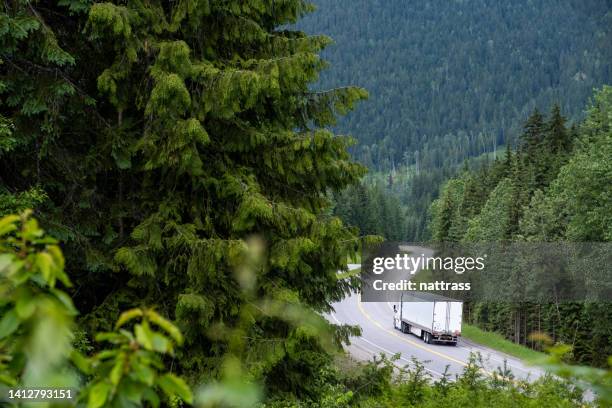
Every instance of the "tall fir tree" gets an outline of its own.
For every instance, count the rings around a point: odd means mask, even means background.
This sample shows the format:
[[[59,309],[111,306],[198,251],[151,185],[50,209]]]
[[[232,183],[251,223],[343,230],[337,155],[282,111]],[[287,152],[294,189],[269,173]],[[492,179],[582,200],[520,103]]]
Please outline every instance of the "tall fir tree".
[[[542,178],[545,170],[542,166],[543,160],[541,153],[546,129],[543,115],[536,108],[525,123],[521,140],[522,157],[524,161],[526,170],[529,174],[530,181],[528,187],[531,192],[543,186],[544,182]]]
[[[566,127],[566,120],[561,113],[560,105],[556,104],[552,107],[549,119],[548,119],[546,126],[546,134],[544,142],[553,153],[568,153],[571,148],[572,142],[570,133]]]
[[[354,86],[313,93],[309,88],[326,64],[317,53],[331,41],[323,36],[309,36],[287,27],[313,8],[307,1],[232,0],[124,1],[93,3],[87,0],[62,0],[56,4],[21,2],[5,3],[0,13],[0,119],[10,129],[0,136],[0,188],[6,212],[32,204],[48,231],[62,240],[75,288],[73,295],[82,314],[81,321],[89,330],[108,329],[123,308],[145,304],[176,320],[186,332],[190,353],[181,357],[179,369],[197,376],[215,375],[224,345],[205,335],[214,322],[235,322],[243,300],[235,268],[248,256],[245,239],[256,234],[267,244],[268,262],[256,271],[256,294],[301,303],[315,310],[326,311],[350,289],[349,284],[336,279],[336,271],[344,267],[348,253],[355,249],[355,238],[337,218],[326,215],[328,190],[337,190],[357,181],[364,169],[351,161],[345,149],[352,141],[324,129],[367,94]],[[309,335],[272,318],[251,335],[252,350],[257,350],[258,340],[280,339],[278,357],[260,367],[258,374],[274,376],[268,384],[293,389],[298,394],[308,387],[309,364],[297,350],[318,351]]]

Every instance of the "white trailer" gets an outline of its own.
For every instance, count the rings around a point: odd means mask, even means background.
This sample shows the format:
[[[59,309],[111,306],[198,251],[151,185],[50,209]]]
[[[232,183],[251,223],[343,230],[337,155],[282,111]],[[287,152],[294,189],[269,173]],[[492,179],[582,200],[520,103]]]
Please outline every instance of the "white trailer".
[[[434,294],[426,293],[422,293],[412,294],[403,294],[399,306],[395,305],[394,327],[404,333],[411,333],[419,337],[428,344],[435,343],[444,343],[456,345],[458,338],[461,334],[462,310],[462,302]]]

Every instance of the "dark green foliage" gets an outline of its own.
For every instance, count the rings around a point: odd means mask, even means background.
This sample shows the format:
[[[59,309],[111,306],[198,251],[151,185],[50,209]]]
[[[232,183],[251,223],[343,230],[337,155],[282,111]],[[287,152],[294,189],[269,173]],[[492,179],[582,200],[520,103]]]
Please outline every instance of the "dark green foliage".
[[[527,120],[518,150],[514,153],[507,149],[505,160],[497,160],[489,167],[464,172],[458,177],[447,182],[441,190],[440,197],[431,206],[431,231],[436,241],[523,241],[542,242],[553,241],[608,242],[612,236],[610,232],[612,208],[612,168],[610,163],[612,140],[610,113],[612,109],[612,88],[606,86],[597,93],[583,123],[577,128],[568,128],[558,106],[553,107],[549,116],[545,119],[537,110]],[[544,332],[555,341],[574,345],[570,360],[599,366],[606,366],[606,356],[612,352],[612,329],[608,306],[594,303],[531,304],[527,303],[513,305],[489,303],[469,304],[467,314],[471,320],[486,330],[496,331],[519,343],[539,348],[538,343],[528,338],[531,332]],[[479,187],[473,186],[474,180],[479,180]]]
[[[354,157],[373,171],[388,173],[409,171],[410,176],[400,187],[389,190],[399,197],[407,220],[403,239],[419,242],[430,239],[424,215],[446,179],[458,175],[465,159],[489,153],[499,158],[504,145],[516,145],[522,124],[534,108],[547,109],[555,102],[563,106],[565,115],[575,122],[583,116],[582,109],[593,89],[611,81],[612,75],[608,61],[612,61],[612,9],[606,0],[527,1],[502,2],[489,0],[434,2],[410,2],[395,0],[316,0],[317,10],[298,24],[308,32],[329,34],[336,42],[322,53],[331,63],[331,69],[323,73],[317,86],[323,88],[352,83],[366,87],[372,96],[352,114],[339,122],[339,131],[356,135],[359,143],[351,149]],[[540,187],[553,180],[533,179],[531,183]],[[560,138],[555,144],[560,148],[566,148],[567,139]]]
[[[414,358],[412,358],[412,364],[411,369],[407,370],[404,377],[400,382],[399,393],[405,401],[413,405],[419,405],[423,402],[427,394],[427,389],[429,384],[430,378],[424,367],[423,363],[420,362]],[[444,388],[444,382],[442,385],[436,388],[440,389]]]
[[[154,407],[159,407],[161,399],[157,392],[162,390],[171,399],[192,402],[191,391],[181,378],[167,372],[159,354],[173,354],[173,345],[182,343],[182,335],[176,327],[153,311],[136,309],[124,313],[117,323],[116,332],[99,334],[98,339],[112,343],[115,347],[101,352],[90,359],[75,351],[72,346],[74,319],[77,313],[70,297],[59,288],[73,286],[64,270],[64,258],[59,245],[40,228],[37,221],[26,211],[21,216],[11,215],[0,218],[0,389],[5,401],[6,385],[17,388],[30,387],[72,387],[75,394],[80,383],[76,370],[68,364],[69,357],[76,367],[83,372],[84,385],[78,396],[80,400],[87,401],[87,408],[110,407],[137,407],[146,399]],[[134,318],[143,318],[143,323],[135,325],[135,334],[119,328]],[[149,323],[156,325],[164,334],[151,327]]]
[[[404,212],[399,200],[394,194],[390,194],[387,188],[378,184],[361,183],[344,190],[334,196],[334,213],[349,225],[357,227],[362,234],[369,235],[380,235],[391,241],[400,241],[406,236],[406,224]]]
[[[322,54],[333,66],[322,77],[320,86],[331,87],[344,83],[357,83],[366,87],[372,95],[370,100],[341,122],[341,130],[355,133],[361,141],[355,152],[360,161],[377,169],[390,169],[406,159],[410,165],[420,162],[422,168],[436,168],[490,151],[514,138],[520,130],[520,124],[535,107],[546,108],[554,103],[563,105],[571,119],[578,119],[593,89],[611,81],[612,72],[607,62],[612,59],[611,7],[606,0],[527,1],[501,2],[489,0],[417,3],[394,0],[315,0],[318,10],[299,23],[308,32],[329,34],[336,43]]]
[[[329,194],[359,180],[364,168],[351,162],[346,150],[352,141],[324,129],[367,93],[353,86],[318,92],[308,90],[326,64],[317,55],[330,39],[285,29],[312,8],[306,1],[217,1],[199,0],[91,3],[85,0],[73,0],[56,4],[5,3],[0,13],[0,211],[8,212],[32,205],[46,228],[63,242],[69,273],[76,285],[72,295],[82,315],[79,322],[88,333],[110,329],[121,310],[140,306],[153,307],[185,330],[188,351],[176,358],[175,369],[194,379],[217,377],[226,342],[211,337],[212,322],[235,323],[245,300],[240,287],[240,266],[247,256],[246,238],[256,235],[263,240],[269,260],[256,270],[255,291],[264,298],[292,297],[292,302],[323,312],[350,289],[350,284],[336,279],[336,271],[345,267],[346,257],[358,247],[357,238],[335,217],[328,216]],[[313,377],[326,358],[312,333],[298,331],[275,317],[256,321],[249,333],[251,351],[275,338],[286,356],[261,367],[253,357],[253,374],[298,394],[314,392]]]

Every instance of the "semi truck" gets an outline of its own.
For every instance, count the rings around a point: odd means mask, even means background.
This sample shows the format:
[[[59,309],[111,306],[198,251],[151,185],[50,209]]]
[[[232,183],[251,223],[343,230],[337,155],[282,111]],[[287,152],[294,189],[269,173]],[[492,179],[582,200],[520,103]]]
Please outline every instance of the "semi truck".
[[[394,305],[394,327],[404,333],[410,333],[420,338],[428,344],[437,343],[445,343],[455,346],[461,334],[462,312],[463,302],[455,300],[439,295],[427,293],[409,294],[402,294],[399,305]]]

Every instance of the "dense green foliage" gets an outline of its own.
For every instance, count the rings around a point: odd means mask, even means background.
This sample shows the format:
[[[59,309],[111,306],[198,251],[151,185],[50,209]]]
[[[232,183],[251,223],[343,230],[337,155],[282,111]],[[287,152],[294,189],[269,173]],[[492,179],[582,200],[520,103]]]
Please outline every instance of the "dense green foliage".
[[[135,407],[147,404],[157,408],[164,399],[174,404],[182,401],[191,404],[193,400],[192,392],[184,380],[171,372],[167,372],[162,357],[167,356],[174,356],[175,345],[182,345],[183,338],[180,332],[175,326],[152,310],[132,309],[121,314],[115,326],[115,332],[99,333],[95,339],[112,344],[110,348],[102,350],[94,355],[89,361],[77,358],[84,373],[90,376],[92,380],[81,390],[81,399],[87,402],[88,408],[109,407],[125,408],[131,406]],[[125,329],[127,323],[141,318],[141,322],[133,324],[133,332]]]
[[[425,242],[428,238],[424,214],[446,179],[457,174],[465,159],[488,153],[503,155],[504,144],[515,144],[522,123],[534,108],[545,109],[557,102],[571,121],[582,119],[582,108],[595,88],[611,82],[612,38],[612,8],[608,0],[573,0],[505,1],[483,0],[432,2],[409,2],[396,0],[315,0],[318,10],[302,20],[299,26],[308,32],[329,34],[336,42],[321,54],[332,64],[324,73],[317,87],[335,87],[349,83],[364,86],[370,93],[370,99],[358,107],[355,112],[340,121],[338,128],[343,133],[353,134],[359,142],[352,150],[354,157],[373,171],[389,173],[410,173],[401,188],[387,188],[387,192],[398,196],[407,219],[403,239]]]
[[[71,284],[64,270],[63,256],[55,240],[47,236],[27,212],[20,216],[8,216],[0,219],[0,291],[2,295],[0,329],[0,395],[4,395],[6,386],[72,386],[78,389],[78,406],[97,407],[182,406],[193,403],[202,408],[224,406],[251,407],[316,407],[320,408],[402,406],[436,406],[441,400],[460,406],[518,406],[584,406],[581,390],[571,383],[547,376],[532,383],[514,380],[512,373],[504,367],[493,373],[485,373],[479,355],[474,355],[462,374],[453,383],[448,375],[432,383],[422,364],[414,359],[410,366],[401,368],[394,365],[400,355],[387,359],[384,355],[366,364],[356,364],[340,354],[334,364],[325,366],[315,377],[319,390],[317,398],[298,398],[294,393],[272,394],[261,404],[261,386],[247,371],[249,355],[245,338],[257,317],[276,316],[318,337],[323,345],[331,339],[327,323],[307,310],[269,299],[256,300],[252,285],[244,284],[244,295],[253,301],[242,306],[238,324],[232,328],[219,329],[217,333],[228,341],[228,351],[225,355],[220,380],[202,386],[194,402],[191,389],[181,378],[172,373],[175,347],[183,344],[183,334],[171,323],[151,309],[133,309],[120,314],[112,332],[98,334],[95,339],[110,345],[89,357],[73,348],[75,309],[68,295],[55,286]],[[560,376],[589,386],[596,392],[601,402],[612,401],[610,391],[611,371],[568,367],[558,360],[568,348],[560,348],[542,363]],[[251,267],[262,259],[256,248],[251,249]],[[246,265],[245,275],[255,278]],[[275,351],[267,350],[269,357],[274,358]],[[40,406],[57,406],[49,403],[36,403]]]
[[[72,393],[82,386],[80,394],[71,396],[89,408],[110,407],[124,408],[141,406],[145,401],[152,407],[159,407],[162,402],[166,404],[193,403],[191,391],[183,379],[166,370],[162,360],[163,355],[173,356],[173,346],[183,342],[181,333],[173,324],[151,310],[134,309],[121,314],[113,332],[98,334],[97,339],[111,343],[111,347],[90,357],[83,355],[73,347],[76,328],[74,321],[77,312],[70,297],[58,287],[72,287],[64,268],[64,257],[56,240],[46,235],[27,210],[22,216],[10,215],[0,219],[0,403],[6,403],[6,386],[24,388],[72,387]],[[140,317],[143,321],[134,325],[134,332],[126,330],[126,324]],[[50,402],[36,402],[41,406],[55,406]]]
[[[0,384],[10,385],[35,386],[39,384],[56,384],[56,386],[72,386],[76,383],[75,379],[66,369],[66,361],[70,353],[72,340],[71,333],[74,327],[74,318],[76,311],[69,296],[59,288],[61,283],[65,288],[72,285],[64,270],[64,258],[56,240],[44,235],[35,219],[29,219],[26,212],[23,218],[15,215],[0,218],[0,355],[0,359],[5,365],[0,364]]]
[[[246,239],[257,235],[266,249],[266,262],[258,266],[252,283],[256,296],[324,312],[350,289],[350,282],[336,280],[336,271],[345,268],[346,257],[358,247],[357,237],[336,218],[328,215],[328,193],[357,181],[364,168],[351,162],[346,149],[351,140],[324,129],[367,93],[352,86],[321,93],[308,90],[325,64],[317,54],[329,41],[327,37],[307,35],[285,28],[312,8],[304,1],[217,1],[199,0],[92,3],[86,0],[63,0],[54,5],[21,1],[3,4],[0,14],[0,208],[4,214],[32,206],[44,227],[63,243],[68,273],[76,287],[69,291],[81,313],[78,322],[89,342],[94,332],[111,330],[121,311],[136,307],[153,308],[179,326],[185,335],[185,346],[174,363],[175,371],[195,382],[220,376],[227,340],[210,335],[214,324],[231,325],[238,322],[245,298],[240,266],[249,257]],[[330,361],[315,332],[289,324],[273,314],[248,325],[247,368],[252,376],[265,382],[270,392],[317,397],[317,372]]]
[[[432,202],[438,196],[439,188],[442,183],[457,174],[458,169],[453,166],[436,170],[422,170],[413,165],[400,167],[387,171],[370,171],[363,179],[361,186],[351,186],[337,194],[333,195],[334,203],[334,214],[340,217],[345,223],[358,227],[363,233],[374,233],[379,234],[390,240],[400,241],[425,242],[430,238],[426,215]],[[477,165],[489,161],[489,155],[484,155],[469,159],[470,165]]]
[[[360,142],[355,156],[370,168],[391,168],[403,162],[414,164],[418,161],[423,168],[438,168],[491,150],[517,135],[522,120],[536,107],[543,108],[558,103],[567,108],[571,119],[577,119],[593,88],[612,81],[612,73],[609,62],[612,58],[612,8],[607,0],[527,1],[502,2],[489,0],[434,2],[416,2],[372,0],[316,0],[317,12],[305,17],[299,26],[311,33],[330,35],[336,43],[322,54],[331,62],[331,68],[322,76],[321,85],[328,88],[348,83],[360,84],[370,91],[371,98],[341,123],[341,130],[355,133]]]
[[[117,1],[61,0],[55,4],[18,0],[4,3],[0,11],[0,215],[23,213],[0,219],[0,383],[21,386],[78,386],[80,403],[89,407],[176,406],[288,406],[319,407],[430,404],[450,400],[473,403],[577,405],[580,395],[572,387],[550,378],[518,387],[504,378],[484,379],[475,359],[458,381],[429,384],[419,363],[395,384],[391,362],[383,358],[349,373],[334,366],[338,350],[359,328],[330,325],[321,315],[356,286],[356,279],[337,275],[361,245],[355,229],[344,225],[338,215],[369,233],[400,239],[408,231],[423,231],[423,219],[414,211],[404,212],[396,198],[388,198],[384,191],[410,185],[422,209],[449,167],[432,174],[422,169],[440,165],[442,156],[457,164],[466,155],[488,150],[488,132],[475,136],[464,126],[453,156],[430,145],[432,154],[398,156],[382,143],[378,162],[404,162],[404,167],[375,185],[357,184],[365,169],[352,161],[347,151],[353,140],[328,130],[367,93],[353,86],[312,91],[326,63],[318,55],[331,42],[327,37],[307,35],[291,27],[313,7],[305,0],[239,0]],[[579,189],[567,213],[567,237],[610,235],[608,230],[580,229],[579,221],[591,225],[609,221],[607,209],[582,214],[583,201],[604,200],[570,174],[605,176],[593,188],[605,188],[608,168],[591,168],[579,162],[609,151],[590,152],[586,147],[571,157],[568,142],[545,148],[541,142],[526,146],[524,172],[517,172],[555,217],[555,202],[546,199],[547,185]],[[584,86],[598,79],[600,51],[589,52],[567,97],[579,98]],[[586,146],[597,143],[610,114],[594,108],[582,131]],[[530,229],[529,218],[510,205],[503,236]],[[489,207],[504,206],[512,189],[503,175],[487,187],[504,192]],[[544,134],[574,135],[551,119]],[[484,217],[473,230],[495,228],[494,219]],[[455,233],[462,231],[451,216],[442,223]],[[597,371],[592,376],[606,387],[608,372]],[[410,136],[396,147],[415,152]],[[604,331],[595,346],[608,353]],[[589,12],[604,10],[597,2],[586,5]],[[553,159],[529,162],[544,151]],[[450,133],[435,141],[456,139]],[[511,152],[507,163],[520,161]],[[578,343],[576,353],[583,353],[584,343]],[[28,217],[32,207],[39,221]],[[557,183],[556,172],[568,179]],[[597,32],[600,21],[588,26]]]
[[[371,184],[364,182],[347,188],[334,196],[334,214],[350,225],[358,227],[362,234],[379,235],[391,240],[400,240],[404,238],[406,228],[404,211],[398,198],[394,195],[388,194],[386,187],[379,184]]]
[[[492,165],[465,171],[458,177],[450,180],[443,186],[439,197],[431,206],[431,228],[434,241],[441,242],[509,241],[547,242],[554,241],[609,242],[612,235],[612,128],[612,87],[605,86],[595,97],[584,122],[577,128],[567,128],[558,108],[554,107],[546,119],[536,110],[527,121],[517,151],[507,150],[504,158],[494,161]],[[518,305],[475,303],[468,313],[473,322],[485,329],[497,331],[521,344],[536,345],[528,336],[535,331],[542,331],[557,341],[573,345],[573,360],[601,366],[606,365],[606,356],[612,353],[612,312],[607,304],[596,303],[522,304]]]
[[[316,405],[309,405],[294,401],[276,401],[265,404],[265,408],[300,408],[304,407],[331,408],[359,407],[364,408],[427,407],[449,406],[470,408],[475,407],[573,407],[606,406],[611,402],[610,386],[612,379],[612,371],[580,367],[571,367],[560,363],[561,354],[567,349],[553,349],[550,357],[546,358],[544,362],[558,377],[547,375],[531,382],[517,380],[505,365],[492,372],[483,371],[482,355],[472,355],[462,374],[454,377],[449,374],[435,381],[432,380],[422,364],[416,360],[404,367],[395,365],[398,356],[388,358],[383,355],[366,364],[356,364],[345,361],[340,362],[342,370],[335,373],[335,380],[325,385],[326,397]],[[601,397],[594,403],[583,402],[583,392],[576,384],[589,384],[600,393]]]

